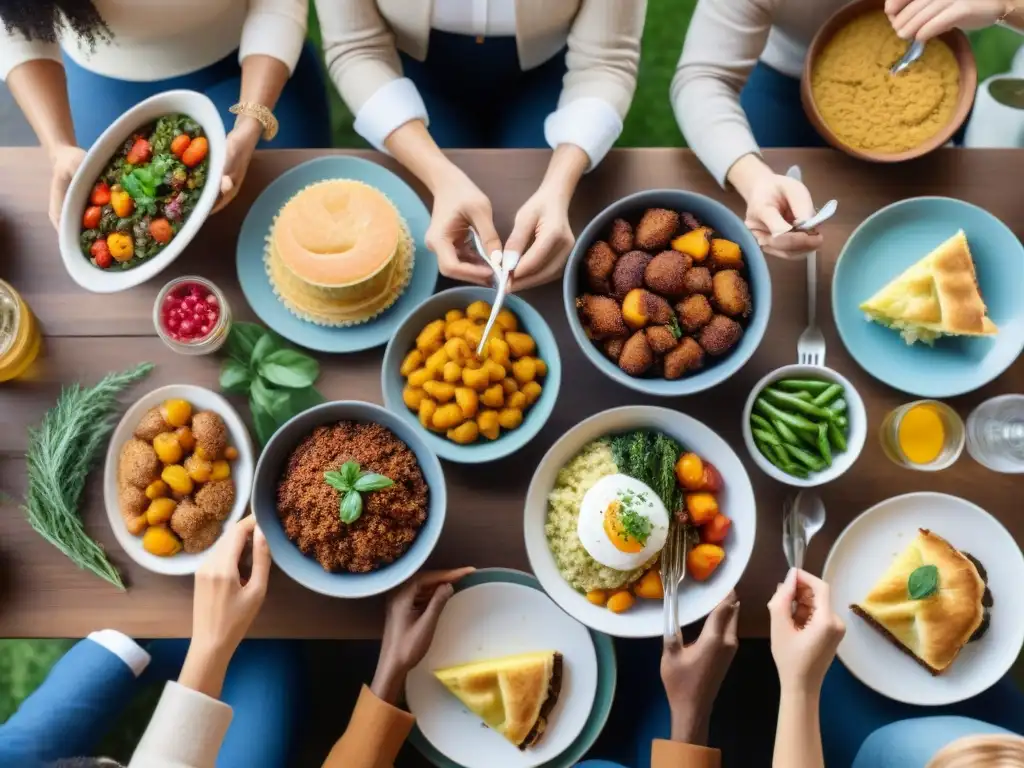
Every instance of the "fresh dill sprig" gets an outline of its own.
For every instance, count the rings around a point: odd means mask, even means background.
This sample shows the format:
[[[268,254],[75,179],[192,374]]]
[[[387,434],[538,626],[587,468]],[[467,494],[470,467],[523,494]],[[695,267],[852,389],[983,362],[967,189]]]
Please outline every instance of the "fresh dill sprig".
[[[85,531],[78,507],[88,474],[113,430],[112,418],[117,404],[117,395],[128,386],[147,375],[153,368],[152,364],[144,363],[127,371],[108,375],[90,389],[77,384],[63,389],[55,406],[47,412],[38,428],[29,430],[29,446],[26,454],[28,485],[23,509],[31,526],[81,568],[89,570],[123,591],[125,587],[118,571],[108,560],[104,551]]]

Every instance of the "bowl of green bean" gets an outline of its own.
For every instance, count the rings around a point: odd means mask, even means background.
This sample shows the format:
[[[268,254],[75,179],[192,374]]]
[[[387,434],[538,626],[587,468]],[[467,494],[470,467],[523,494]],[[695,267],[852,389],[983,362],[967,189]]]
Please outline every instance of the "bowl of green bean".
[[[863,448],[867,432],[867,416],[863,400],[850,382],[843,376],[830,368],[801,365],[788,365],[769,373],[753,389],[744,409],[742,426],[745,443],[756,464],[770,477],[792,486],[811,487],[824,484],[840,477],[855,463]]]

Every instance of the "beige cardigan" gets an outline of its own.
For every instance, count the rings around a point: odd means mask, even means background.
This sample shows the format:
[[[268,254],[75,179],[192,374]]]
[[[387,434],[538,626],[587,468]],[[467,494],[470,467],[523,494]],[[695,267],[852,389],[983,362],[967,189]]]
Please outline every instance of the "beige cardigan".
[[[647,0],[516,0],[516,39],[520,63],[524,70],[540,65],[561,40],[568,42],[567,71],[558,106],[545,127],[551,142],[551,118],[566,110],[561,121],[572,124],[603,119],[594,115],[602,106],[616,128],[609,142],[607,135],[588,137],[585,148],[595,165],[618,136],[635,89]],[[342,97],[356,117],[356,129],[379,147],[385,136],[403,123],[391,125],[401,117],[372,119],[369,113],[378,112],[381,89],[399,90],[395,83],[403,78],[399,50],[420,61],[427,58],[433,0],[316,0],[328,70]],[[420,116],[406,112],[406,121]]]

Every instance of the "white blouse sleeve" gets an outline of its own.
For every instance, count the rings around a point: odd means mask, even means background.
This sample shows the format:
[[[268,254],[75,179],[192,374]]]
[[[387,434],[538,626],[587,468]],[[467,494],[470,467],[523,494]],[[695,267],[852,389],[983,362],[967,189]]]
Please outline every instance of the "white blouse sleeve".
[[[292,73],[300,56],[306,37],[309,7],[308,0],[249,0],[249,10],[242,30],[238,61],[243,61],[248,55],[259,54],[266,55],[282,61]]]
[[[0,79],[5,80],[12,69],[28,61],[44,59],[62,62],[59,45],[55,43],[49,43],[36,40],[28,40],[17,30],[0,29]]]
[[[153,716],[129,763],[129,768],[214,768],[217,757],[233,715],[231,706],[170,680],[166,685]]]

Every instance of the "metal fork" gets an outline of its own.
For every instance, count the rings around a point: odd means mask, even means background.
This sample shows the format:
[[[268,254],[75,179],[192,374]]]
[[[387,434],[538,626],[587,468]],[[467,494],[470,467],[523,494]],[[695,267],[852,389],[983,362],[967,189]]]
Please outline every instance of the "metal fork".
[[[824,337],[816,322],[817,277],[816,262],[816,252],[811,252],[806,257],[807,272],[808,324],[798,339],[798,363],[811,366],[824,366],[826,349]],[[799,166],[792,166],[787,172],[788,177],[801,181],[802,175]]]
[[[692,540],[690,526],[681,524],[674,520],[666,544],[662,551],[661,559],[664,590],[663,616],[664,620],[663,635],[665,640],[681,639],[681,634],[678,607],[678,588],[685,578],[686,570],[686,559]]]

